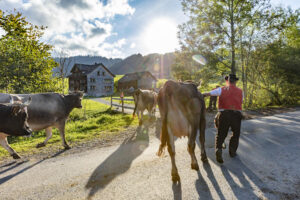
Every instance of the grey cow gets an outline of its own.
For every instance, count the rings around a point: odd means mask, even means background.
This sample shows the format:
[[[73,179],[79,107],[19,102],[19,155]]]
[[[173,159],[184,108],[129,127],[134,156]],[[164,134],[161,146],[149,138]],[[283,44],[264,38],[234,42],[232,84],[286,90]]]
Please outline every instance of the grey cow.
[[[39,94],[23,94],[17,95],[22,98],[22,101],[26,101],[30,96],[32,99],[31,103],[28,107],[28,123],[30,128],[34,131],[39,131],[45,129],[46,134],[46,138],[44,142],[38,144],[37,148],[45,146],[50,138],[52,137],[52,127],[58,128],[65,149],[69,149],[71,147],[67,143],[65,137],[65,124],[68,117],[71,111],[75,108],[82,108],[81,101],[84,93],[74,93],[67,95],[63,95],[56,93],[41,93]],[[4,98],[0,98],[0,100]]]

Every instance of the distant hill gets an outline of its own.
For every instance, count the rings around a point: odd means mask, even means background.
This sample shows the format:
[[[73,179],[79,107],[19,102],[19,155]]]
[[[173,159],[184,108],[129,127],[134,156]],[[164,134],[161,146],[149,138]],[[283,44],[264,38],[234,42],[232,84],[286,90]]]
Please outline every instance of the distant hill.
[[[128,57],[124,59],[117,58],[113,59],[111,58],[109,59],[104,57],[98,56],[80,56],[68,57],[71,61],[68,69],[69,73],[71,69],[75,63],[84,64],[89,64],[102,63],[113,73],[117,75],[121,75],[129,73],[144,71],[150,71],[155,77],[160,78],[170,78],[171,72],[171,65],[175,62],[175,57],[174,53],[168,53],[164,54],[151,54],[144,56],[140,54],[135,54]],[[54,74],[59,70],[57,68],[53,70]],[[59,62],[59,58],[54,58],[56,62],[60,63]]]
[[[168,53],[164,54],[151,54],[144,56],[140,54],[136,54],[132,55],[117,63],[111,66],[110,69],[114,74],[120,74],[118,75],[129,73],[143,71],[149,71],[155,76],[158,78],[170,78],[171,65],[175,62],[175,57],[174,53]]]
[[[119,58],[112,59],[112,58],[107,59],[109,58],[98,56],[75,56],[67,58],[68,60],[72,60],[71,61],[68,67],[68,72],[70,72],[70,71],[74,65],[74,63],[85,64],[90,64],[101,63],[105,65],[105,66],[109,68],[113,65],[123,60]],[[59,62],[59,58],[54,58],[56,62],[60,63]],[[52,71],[55,73],[56,73],[58,69],[57,68]],[[67,60],[66,63],[69,63]]]

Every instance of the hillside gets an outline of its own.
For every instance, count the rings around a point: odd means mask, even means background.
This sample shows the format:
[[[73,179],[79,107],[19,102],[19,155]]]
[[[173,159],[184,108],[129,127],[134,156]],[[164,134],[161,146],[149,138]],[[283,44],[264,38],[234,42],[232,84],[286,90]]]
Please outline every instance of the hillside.
[[[65,62],[67,63],[71,63],[69,64],[68,68],[68,72],[70,72],[71,68],[73,67],[74,63],[87,64],[103,63],[106,67],[110,68],[113,65],[123,60],[119,58],[115,58],[115,59],[98,56],[72,56],[74,57],[69,57],[67,61]],[[60,63],[59,62],[59,58],[54,58],[56,62]],[[57,70],[57,68],[53,70],[54,74]],[[72,60],[70,62],[68,60]]]
[[[136,54],[132,55],[117,63],[111,66],[110,69],[114,74],[123,74],[142,71],[149,71],[158,78],[169,78],[171,69],[170,68],[173,63],[174,63],[175,57],[174,53],[167,53],[165,54],[151,54],[144,56],[140,54]]]
[[[68,69],[68,73],[71,69],[73,67],[74,63],[87,64],[102,63],[111,70],[111,72],[117,75],[121,75],[129,73],[144,71],[149,71],[158,78],[170,78],[171,65],[174,63],[175,57],[174,53],[167,53],[165,54],[151,54],[144,56],[140,54],[135,54],[128,57],[123,60],[119,58],[114,59],[110,58],[110,59],[104,57],[98,56],[78,56],[67,58],[71,60]],[[59,58],[54,58],[56,62],[60,63],[59,62]],[[57,72],[57,68],[53,70],[54,74]],[[65,63],[69,63],[68,61]]]

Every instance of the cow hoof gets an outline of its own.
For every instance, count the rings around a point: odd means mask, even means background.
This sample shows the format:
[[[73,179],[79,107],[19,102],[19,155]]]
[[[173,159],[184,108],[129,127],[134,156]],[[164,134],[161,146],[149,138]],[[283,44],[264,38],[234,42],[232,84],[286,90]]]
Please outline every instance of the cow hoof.
[[[72,148],[68,145],[67,145],[63,147],[66,149],[64,150],[68,150]]]
[[[20,159],[21,157],[16,153],[15,153],[11,155],[14,159]]]
[[[177,174],[172,174],[172,181],[173,183],[177,183],[178,182],[179,184],[180,180],[180,176]]]
[[[199,167],[197,163],[192,163],[191,165],[191,169],[193,169],[197,171],[199,171]]]
[[[208,160],[206,154],[202,154],[201,157],[201,161],[204,162],[208,162]]]
[[[36,146],[36,148],[40,148],[46,146],[44,143],[38,143]]]

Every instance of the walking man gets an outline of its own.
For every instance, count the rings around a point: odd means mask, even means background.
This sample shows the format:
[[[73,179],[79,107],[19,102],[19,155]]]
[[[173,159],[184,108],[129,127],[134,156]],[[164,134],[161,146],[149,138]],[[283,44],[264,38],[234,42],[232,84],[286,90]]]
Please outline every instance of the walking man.
[[[222,152],[222,145],[227,135],[230,127],[233,133],[230,139],[229,146],[229,153],[231,157],[235,157],[239,142],[242,114],[241,112],[242,110],[243,93],[240,88],[236,87],[236,83],[239,79],[233,74],[229,74],[229,76],[225,76],[226,86],[217,88],[207,93],[202,94],[205,96],[219,96],[218,108],[218,112],[216,118],[217,129],[217,133],[215,141],[216,149],[216,159],[219,163],[223,163]]]

